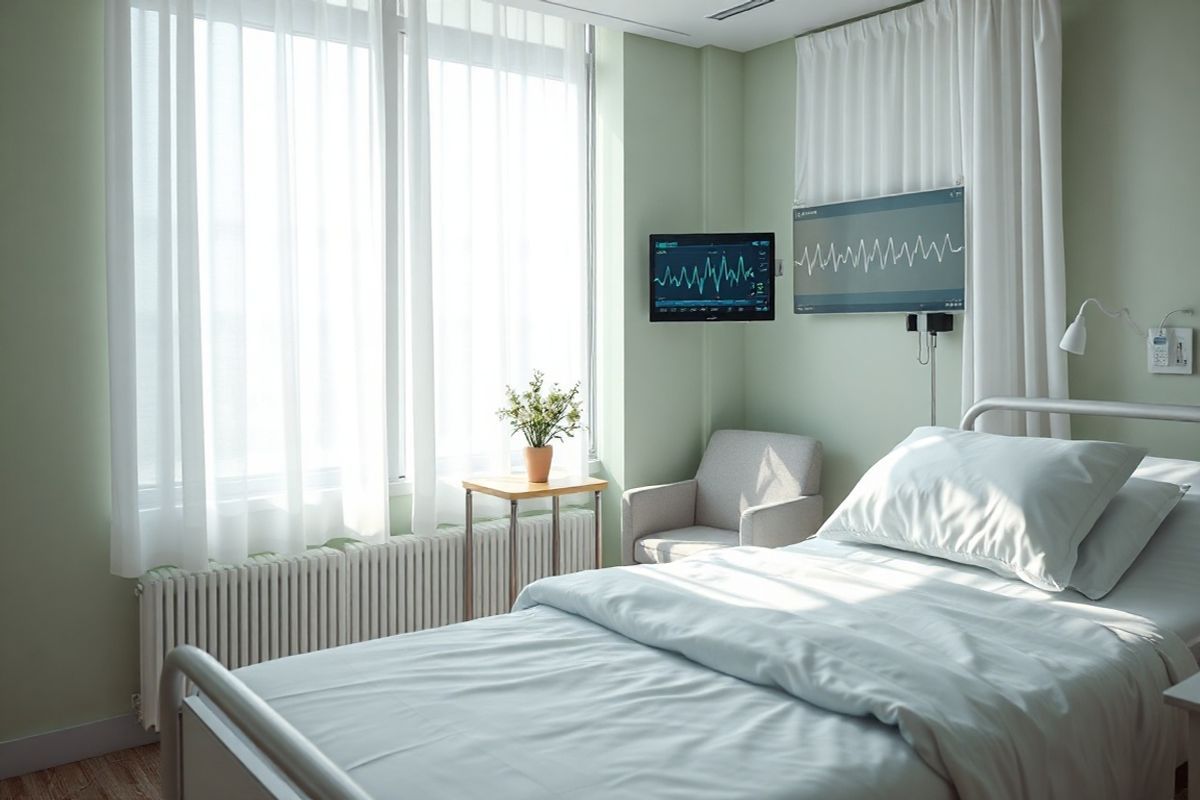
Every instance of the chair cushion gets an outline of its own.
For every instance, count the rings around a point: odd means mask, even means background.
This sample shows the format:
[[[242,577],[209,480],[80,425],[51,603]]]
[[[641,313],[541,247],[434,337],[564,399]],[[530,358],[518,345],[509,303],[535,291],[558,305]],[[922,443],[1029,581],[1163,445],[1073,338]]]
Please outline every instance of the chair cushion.
[[[739,529],[741,512],[749,507],[820,493],[822,450],[820,442],[809,437],[788,434],[735,430],[720,430],[712,434],[697,473],[696,524],[723,529]]]
[[[651,534],[637,540],[634,545],[634,558],[636,562],[646,564],[672,562],[702,552],[714,549],[737,546],[739,542],[739,535],[737,531],[701,526],[692,526],[673,530]]]

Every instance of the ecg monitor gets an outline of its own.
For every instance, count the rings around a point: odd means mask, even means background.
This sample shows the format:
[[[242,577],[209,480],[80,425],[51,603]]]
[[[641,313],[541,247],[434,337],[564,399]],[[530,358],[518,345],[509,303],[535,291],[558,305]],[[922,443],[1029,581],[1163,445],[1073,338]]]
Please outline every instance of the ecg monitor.
[[[963,188],[957,187],[793,209],[794,312],[798,314],[869,312],[961,312],[964,308],[966,259]]]
[[[762,321],[774,319],[775,242],[773,233],[724,233],[720,234],[662,234],[649,236],[650,321],[666,321]]]

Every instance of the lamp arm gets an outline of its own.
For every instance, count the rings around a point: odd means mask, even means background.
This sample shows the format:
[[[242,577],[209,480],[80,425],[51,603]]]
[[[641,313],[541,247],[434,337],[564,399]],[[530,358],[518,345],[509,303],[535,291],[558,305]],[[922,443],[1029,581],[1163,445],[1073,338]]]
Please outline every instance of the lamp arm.
[[[1081,305],[1077,317],[1081,316],[1089,302],[1095,304],[1101,312],[1113,319],[1123,318],[1140,338],[1146,339],[1146,330],[1133,319],[1130,312],[1127,307],[1123,307],[1116,311],[1112,311],[1107,308],[1096,298],[1088,298]]]

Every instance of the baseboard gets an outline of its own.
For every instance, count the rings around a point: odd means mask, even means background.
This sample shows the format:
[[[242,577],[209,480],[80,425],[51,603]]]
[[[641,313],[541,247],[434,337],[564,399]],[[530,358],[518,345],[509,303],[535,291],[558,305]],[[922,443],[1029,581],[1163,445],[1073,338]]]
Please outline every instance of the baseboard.
[[[158,733],[145,731],[132,713],[46,733],[0,743],[0,780],[159,741]]]

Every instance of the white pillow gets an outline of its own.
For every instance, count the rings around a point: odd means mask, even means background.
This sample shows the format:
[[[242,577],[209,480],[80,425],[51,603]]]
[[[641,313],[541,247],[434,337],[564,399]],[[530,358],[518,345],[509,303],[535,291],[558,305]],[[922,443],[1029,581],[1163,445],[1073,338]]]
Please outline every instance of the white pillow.
[[[925,426],[916,430],[869,470],[817,534],[825,539],[881,545],[986,568],[1006,577],[1015,577],[1043,589],[1057,592],[1067,587],[1077,559],[1079,544],[1147,451],[1119,443],[1004,436]]]
[[[1079,547],[1077,563],[1071,575],[1070,586],[1091,599],[1097,600],[1108,594],[1131,565],[1168,515],[1175,507],[1190,487],[1131,477],[1113,498]]]

